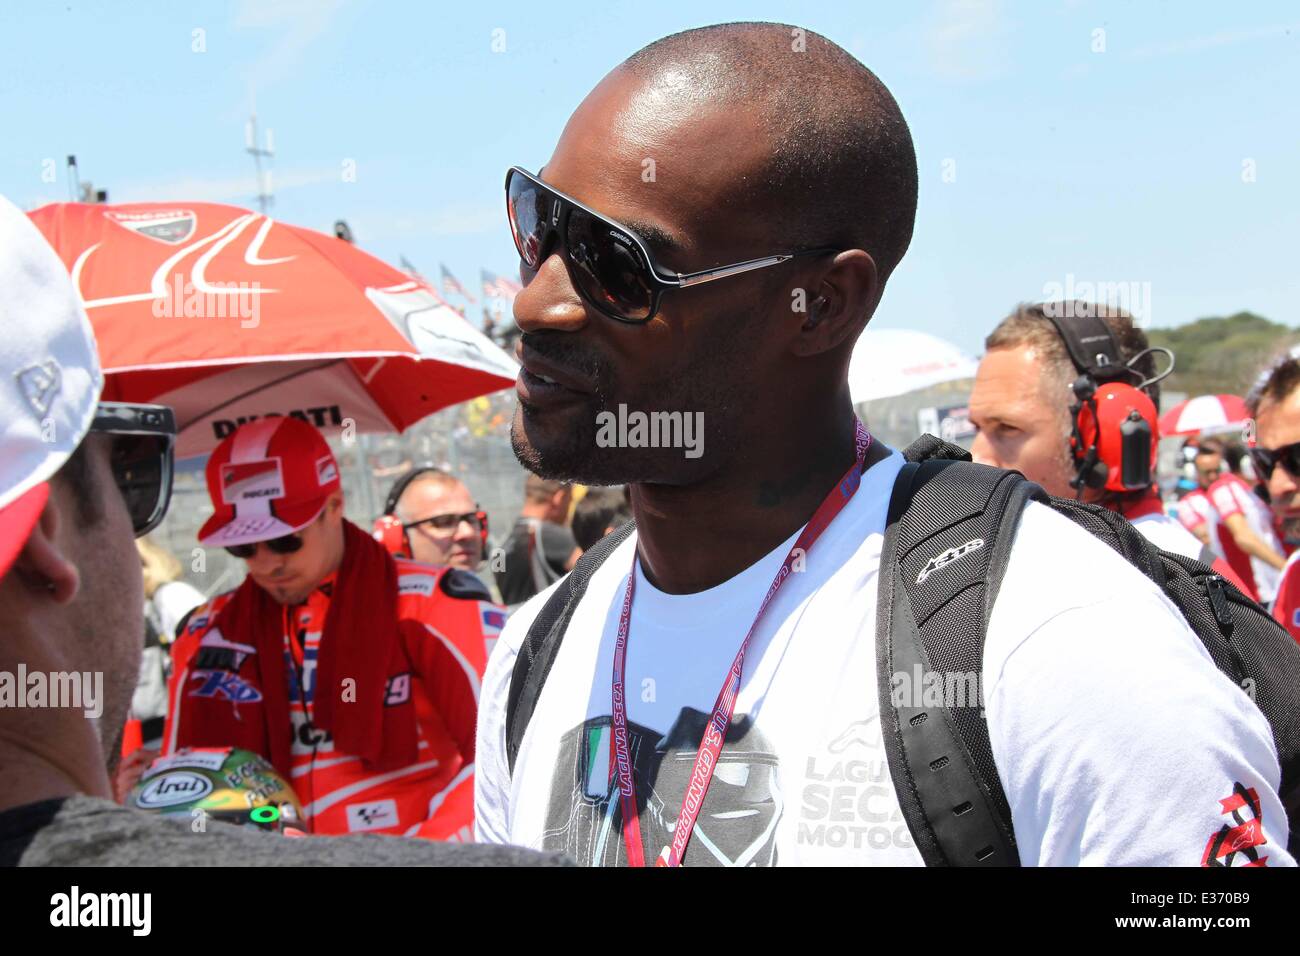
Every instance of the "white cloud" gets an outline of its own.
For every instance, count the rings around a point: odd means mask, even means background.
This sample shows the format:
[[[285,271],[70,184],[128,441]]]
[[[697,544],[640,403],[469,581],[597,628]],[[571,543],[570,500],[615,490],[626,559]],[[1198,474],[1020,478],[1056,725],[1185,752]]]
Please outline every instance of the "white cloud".
[[[944,0],[931,18],[926,37],[932,67],[942,77],[957,80],[983,79],[1001,72],[1009,56],[1006,40],[1010,33],[1010,24],[1005,20],[1001,0]]]
[[[234,19],[234,28],[249,30],[283,30],[279,41],[261,57],[245,68],[245,77],[254,89],[265,89],[293,71],[303,55],[315,40],[328,30],[343,5],[344,0],[242,0]]]
[[[254,202],[257,194],[256,175],[250,170],[246,175],[230,177],[186,177],[168,181],[136,183],[113,187],[110,199],[115,203],[166,201],[215,202],[249,205]],[[327,183],[340,182],[340,172],[336,167],[332,169],[275,171],[272,178],[273,193]]]
[[[1300,23],[1244,30],[1226,31],[1214,34],[1144,45],[1127,52],[1126,56],[1133,59],[1145,59],[1196,53],[1215,48],[1240,44],[1256,40],[1280,37],[1292,33],[1300,32]]]

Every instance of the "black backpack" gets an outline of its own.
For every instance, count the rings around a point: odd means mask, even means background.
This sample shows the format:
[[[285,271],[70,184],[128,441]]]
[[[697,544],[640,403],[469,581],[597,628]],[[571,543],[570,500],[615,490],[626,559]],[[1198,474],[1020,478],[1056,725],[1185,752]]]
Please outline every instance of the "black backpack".
[[[924,701],[895,701],[893,675],[981,673],[986,632],[1022,509],[1032,500],[1045,503],[1111,546],[1158,585],[1180,609],[1220,670],[1252,697],[1271,725],[1281,767],[1280,795],[1290,820],[1300,825],[1300,646],[1265,610],[1201,562],[1158,549],[1119,515],[1103,508],[1050,496],[1017,473],[974,464],[963,449],[925,434],[909,447],[891,498],[881,564],[877,636],[877,679],[882,731],[893,784],[913,839],[927,866],[1013,866],[1019,863],[1009,806],[996,770],[982,706],[926,706]],[[630,521],[588,550],[542,608],[522,644],[512,676],[507,706],[506,741],[508,762],[512,772],[525,731],[570,620],[594,572],[634,529]],[[1293,823],[1288,846],[1294,854],[1299,844]]]

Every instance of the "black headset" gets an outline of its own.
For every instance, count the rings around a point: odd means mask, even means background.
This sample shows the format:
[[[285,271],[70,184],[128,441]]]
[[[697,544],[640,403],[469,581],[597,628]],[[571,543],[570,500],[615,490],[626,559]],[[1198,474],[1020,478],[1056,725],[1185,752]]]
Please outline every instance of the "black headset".
[[[434,474],[448,478],[455,478],[450,473],[430,462],[426,462],[413,467],[403,474],[395,483],[389,493],[385,502],[383,515],[394,515],[398,502],[411,483],[424,474]]]

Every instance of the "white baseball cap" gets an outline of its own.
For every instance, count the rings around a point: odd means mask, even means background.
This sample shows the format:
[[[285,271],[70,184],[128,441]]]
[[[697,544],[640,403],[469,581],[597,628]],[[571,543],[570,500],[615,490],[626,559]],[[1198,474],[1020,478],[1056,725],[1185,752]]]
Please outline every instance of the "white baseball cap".
[[[93,331],[63,262],[26,214],[0,195],[0,578],[6,573],[21,550],[44,507],[48,494],[48,480],[62,467],[92,425],[103,384]]]

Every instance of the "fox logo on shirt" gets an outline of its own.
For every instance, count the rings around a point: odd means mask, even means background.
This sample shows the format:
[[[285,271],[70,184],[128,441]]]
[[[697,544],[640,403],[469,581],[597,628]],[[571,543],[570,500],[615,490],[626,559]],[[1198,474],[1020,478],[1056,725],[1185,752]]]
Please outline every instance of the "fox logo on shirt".
[[[190,691],[190,697],[223,697],[235,703],[251,703],[263,700],[260,690],[235,674],[224,670],[196,670],[191,675],[191,679],[203,681],[202,685]]]

